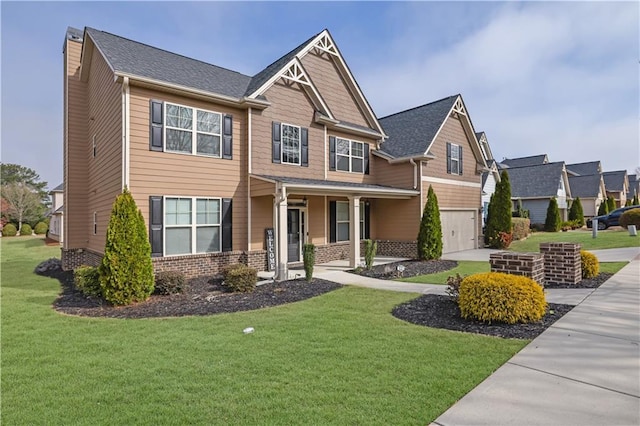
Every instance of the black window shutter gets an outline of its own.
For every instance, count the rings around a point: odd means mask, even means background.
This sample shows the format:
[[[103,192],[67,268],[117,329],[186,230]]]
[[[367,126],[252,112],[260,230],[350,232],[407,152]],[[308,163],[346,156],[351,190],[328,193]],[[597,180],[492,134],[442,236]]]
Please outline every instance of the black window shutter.
[[[463,150],[461,145],[458,150],[459,154],[459,175],[462,175],[463,173]]]
[[[272,122],[272,163],[281,163],[281,126],[279,122]]]
[[[447,162],[447,173],[451,174],[451,143],[447,142],[446,146]]]
[[[150,212],[149,219],[149,236],[151,248],[151,257],[161,257],[163,254],[163,198],[160,196],[150,196],[149,199]]]
[[[368,143],[364,143],[364,174],[369,174],[369,145]]]
[[[329,136],[330,154],[329,169],[333,171],[337,170],[336,169],[336,138],[332,136],[330,138]]]
[[[157,151],[163,151],[163,101],[151,100],[150,103],[150,150]]]
[[[336,219],[337,221],[336,210],[336,201],[330,201],[330,215],[329,219],[330,237],[329,239],[331,243],[336,242],[337,238],[337,224]]]
[[[233,129],[232,131],[233,124],[232,119],[232,115],[224,115],[223,120],[223,136],[222,159],[233,159],[232,149],[233,151]]]
[[[370,239],[370,203],[365,201],[364,206],[364,236],[360,237],[366,239]]]
[[[232,251],[232,199],[228,198],[224,198],[222,201],[222,251]]]
[[[308,167],[308,129],[306,128],[301,128],[301,166]]]

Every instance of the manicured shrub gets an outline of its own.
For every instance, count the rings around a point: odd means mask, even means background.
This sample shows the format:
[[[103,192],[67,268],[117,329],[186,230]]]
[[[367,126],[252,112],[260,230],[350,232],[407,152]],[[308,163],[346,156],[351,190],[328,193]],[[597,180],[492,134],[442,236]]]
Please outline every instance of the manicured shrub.
[[[303,244],[303,260],[305,273],[305,277],[308,282],[312,281],[315,262],[315,244]]]
[[[568,217],[569,221],[576,221],[577,223],[578,227],[583,227],[585,223],[582,205],[579,197],[577,197],[572,203],[568,213]]]
[[[439,259],[442,255],[442,246],[443,246],[441,221],[437,198],[430,184],[428,191],[427,198],[423,212],[417,241],[418,259],[425,260]]]
[[[447,287],[445,291],[450,298],[457,303],[458,302],[459,294],[460,283],[462,282],[463,278],[458,272],[455,276],[449,276],[446,281]]]
[[[155,278],[154,293],[162,295],[168,295],[181,293],[183,290],[185,282],[185,274],[179,271],[164,271],[156,274]]]
[[[591,278],[595,277],[599,275],[599,262],[597,258],[594,254],[582,249],[580,253],[581,255],[582,278]]]
[[[154,287],[153,267],[151,261],[151,249],[148,238],[147,230],[142,215],[129,191],[125,189],[116,199],[113,206],[107,230],[105,252],[99,267],[101,285],[103,297],[110,303],[116,305],[125,305],[146,300],[152,294]]]
[[[616,209],[617,208],[616,203],[614,197],[610,196],[607,199],[607,208],[609,213]]]
[[[377,250],[377,241],[373,241],[368,239],[364,241],[365,245],[365,266],[367,270],[371,269],[373,265]]]
[[[257,282],[257,270],[246,265],[242,264],[237,264],[232,268],[228,268],[225,272],[224,285],[232,291],[235,292],[251,292],[255,289]]]
[[[23,223],[20,229],[20,235],[23,236],[28,236],[32,235],[33,231],[30,225],[26,223]]]
[[[634,225],[640,229],[640,208],[636,208],[634,209],[628,210],[622,214],[619,221],[620,225],[626,228],[630,225]]]
[[[6,223],[2,229],[2,235],[5,236],[16,236],[17,234],[17,229],[15,225],[11,223]]]
[[[557,202],[555,198],[551,198],[547,209],[545,222],[544,229],[547,232],[558,232],[561,228],[561,219],[559,211]]]
[[[488,209],[488,214],[485,231],[485,242],[488,246],[493,248],[504,249],[509,247],[504,245],[506,240],[500,233],[511,234],[512,230],[511,199],[511,188],[508,173],[503,169],[500,180],[496,185],[495,193],[491,197]]]
[[[81,266],[74,271],[74,286],[86,296],[96,298],[100,298],[102,295],[100,284],[100,280],[98,268],[92,266],[88,266]]]
[[[628,207],[633,205],[632,203],[632,199],[627,199],[625,203],[625,207]]]
[[[44,222],[39,222],[35,225],[34,229],[34,233],[37,235],[43,235],[47,233],[48,227],[46,223]]]
[[[605,215],[609,213],[606,200],[603,200],[598,207],[597,216],[600,216]]]
[[[512,218],[512,230],[513,228],[512,234],[513,240],[520,240],[524,239],[529,236],[530,230],[530,219],[521,217]]]
[[[632,205],[639,205],[640,203],[639,198],[637,192],[636,195],[635,193],[632,201]]]
[[[542,286],[527,277],[494,272],[471,275],[463,279],[460,285],[458,303],[463,318],[480,320],[484,322],[523,323],[539,321],[545,314],[547,305]]]
[[[517,210],[513,211],[512,213],[512,217],[517,218],[529,218],[529,214],[530,214],[529,210],[527,210],[523,209],[522,199],[518,199],[518,203]]]

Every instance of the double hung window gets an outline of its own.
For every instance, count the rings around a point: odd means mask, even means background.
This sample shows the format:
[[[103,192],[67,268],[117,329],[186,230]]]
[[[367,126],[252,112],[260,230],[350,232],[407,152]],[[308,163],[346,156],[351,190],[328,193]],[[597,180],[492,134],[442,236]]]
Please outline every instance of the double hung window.
[[[167,197],[166,196],[164,209],[165,249],[165,255],[171,255],[214,252],[220,251],[221,243],[221,202],[219,198],[168,197]]]
[[[347,241],[350,239],[349,222],[349,202],[337,201],[336,204],[336,241]]]
[[[301,152],[300,133],[300,127],[286,124],[281,124],[281,128],[282,136],[281,134],[282,146],[282,157],[281,162],[284,163],[300,165]]]
[[[349,172],[362,173],[364,172],[364,143],[340,138],[336,138],[336,169]]]
[[[168,103],[166,103],[165,112],[165,147],[166,151],[178,152],[197,155],[204,155],[217,157],[221,157],[221,127],[222,117],[219,113]]]

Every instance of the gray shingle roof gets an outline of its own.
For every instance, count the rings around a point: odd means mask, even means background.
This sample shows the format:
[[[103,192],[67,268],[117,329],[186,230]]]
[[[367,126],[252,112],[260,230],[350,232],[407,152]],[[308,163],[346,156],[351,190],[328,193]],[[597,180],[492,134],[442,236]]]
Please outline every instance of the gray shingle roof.
[[[50,191],[51,192],[63,192],[64,190],[64,183],[61,183]]]
[[[512,167],[505,169],[509,177],[512,198],[548,198],[557,196],[558,189],[562,176],[563,162],[555,162],[530,166],[520,167]]]
[[[392,190],[397,191],[397,190],[414,193],[417,193],[417,191],[383,185],[359,183],[342,181],[336,181],[290,177],[267,175],[255,175],[256,177],[260,177],[286,184],[299,185],[308,185],[322,187],[331,187],[335,186],[340,187],[345,187],[357,189],[361,189],[382,190],[387,191]]]
[[[573,197],[590,198],[597,198],[600,192],[601,174],[591,174],[593,175],[575,176],[569,176],[569,185],[571,190],[571,194]]]
[[[601,173],[604,180],[606,191],[624,191],[624,184],[626,176],[626,171],[622,170],[623,171],[614,171]]]
[[[570,171],[582,176],[583,175],[592,175],[601,173],[601,161],[593,161],[591,162],[587,162],[571,164],[566,164],[567,171]]]
[[[548,162],[547,156],[548,155],[544,154],[539,155],[509,159],[506,158],[501,161],[501,164],[504,164],[511,168],[516,167],[524,167],[531,166],[540,165],[544,164]]]
[[[243,74],[193,59],[153,47],[118,36],[91,28],[86,28],[86,32],[95,42],[114,70],[121,72],[205,91],[237,98],[243,97],[252,78]]]
[[[390,137],[380,146],[382,151],[396,158],[423,155],[430,145],[459,95],[454,95],[440,100],[378,119],[385,132]]]

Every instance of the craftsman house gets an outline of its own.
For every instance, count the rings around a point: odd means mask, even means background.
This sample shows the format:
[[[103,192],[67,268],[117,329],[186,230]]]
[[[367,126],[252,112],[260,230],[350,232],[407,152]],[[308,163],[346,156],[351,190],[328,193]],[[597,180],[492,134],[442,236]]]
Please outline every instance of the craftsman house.
[[[627,198],[627,194],[629,191],[629,183],[626,170],[621,170],[619,171],[603,172],[602,174],[608,198],[610,196],[614,198],[617,207],[622,207],[625,205]]]
[[[479,229],[480,181],[485,164],[465,107],[459,95],[436,102],[435,112],[427,106],[378,120],[344,60],[330,33],[325,29],[251,77],[88,27],[83,32],[69,27],[64,47],[64,158],[65,200],[63,266],[68,270],[83,264],[97,264],[102,256],[107,225],[113,201],[124,188],[129,188],[148,226],[155,271],[180,270],[191,276],[214,272],[228,263],[242,261],[262,270],[275,269],[277,280],[286,278],[288,266],[301,261],[302,244],[311,242],[317,247],[316,263],[337,259],[349,259],[351,266],[360,265],[360,242],[364,237],[379,240],[379,254],[416,256],[415,240],[428,186],[434,185],[442,211],[446,251],[477,247]],[[399,117],[409,118],[403,125]]]
[[[596,216],[601,203],[606,201],[606,192],[603,178],[601,174],[597,174],[574,176],[569,174],[568,178],[571,194],[574,199],[579,197],[583,210],[583,214],[585,218],[590,218]]]

